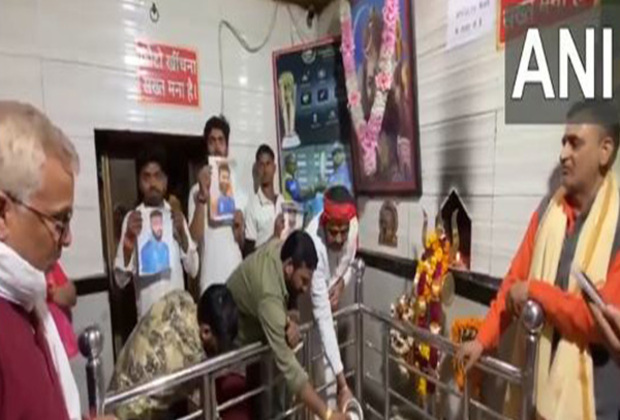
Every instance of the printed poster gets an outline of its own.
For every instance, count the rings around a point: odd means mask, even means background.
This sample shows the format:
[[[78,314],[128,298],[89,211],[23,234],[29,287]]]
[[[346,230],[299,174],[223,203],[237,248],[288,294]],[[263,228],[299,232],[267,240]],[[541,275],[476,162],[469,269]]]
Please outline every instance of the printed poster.
[[[451,49],[460,45],[465,44],[479,38],[492,30],[495,26],[496,13],[495,12],[495,0],[450,0],[448,6],[447,45],[447,49]]]
[[[231,162],[225,158],[209,157],[209,165],[211,169],[210,203],[209,219],[214,222],[232,222],[236,209],[233,186]]]
[[[171,267],[170,253],[173,242],[173,227],[171,214],[169,210],[154,208],[147,208],[142,211],[143,228],[138,238],[139,277],[143,277],[158,276],[165,277],[170,275]]]
[[[198,74],[198,60],[196,51],[184,48],[161,44],[153,44],[141,41],[136,43],[136,52],[139,60],[138,73],[140,101],[145,102],[178,105],[198,108],[200,104],[199,92],[200,88]]]
[[[347,99],[339,41],[330,39],[274,53],[274,90],[276,102],[281,188],[285,200],[294,202],[301,207],[307,220],[323,211],[323,192],[332,185],[343,185],[353,193],[350,140],[350,118],[347,108]]]
[[[300,205],[293,202],[283,202],[282,205],[282,213],[284,221],[284,228],[280,236],[281,240],[285,240],[293,231],[303,229],[304,227],[304,214],[303,209]]]

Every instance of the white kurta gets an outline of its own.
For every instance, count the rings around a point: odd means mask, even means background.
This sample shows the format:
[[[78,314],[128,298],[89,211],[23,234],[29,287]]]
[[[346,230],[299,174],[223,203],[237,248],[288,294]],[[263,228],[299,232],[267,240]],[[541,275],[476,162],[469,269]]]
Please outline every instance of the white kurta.
[[[247,240],[255,241],[256,248],[267,242],[273,236],[274,230],[275,220],[278,215],[282,213],[283,196],[278,194],[275,203],[268,199],[263,193],[260,187],[258,191],[250,200],[245,213],[245,235]]]
[[[325,351],[327,360],[334,375],[338,375],[343,370],[343,366],[338,345],[329,298],[329,289],[342,277],[346,286],[352,278],[353,270],[351,266],[357,250],[358,228],[358,218],[351,219],[348,238],[340,252],[331,251],[326,247],[323,230],[319,223],[320,214],[311,221],[306,230],[313,240],[318,255],[318,264],[313,276],[311,286],[311,295],[313,310],[313,314],[318,326],[323,347]]]
[[[170,260],[171,268],[169,276],[152,279],[138,278],[135,282],[138,319],[145,314],[154,303],[173,290],[184,290],[183,268],[192,278],[197,275],[199,268],[199,258],[196,243],[192,240],[186,220],[183,225],[188,239],[188,249],[186,254],[175,240],[170,245]],[[130,213],[128,213],[123,221],[121,238],[115,260],[115,279],[118,286],[122,288],[126,287],[133,277],[137,277],[137,269],[135,261],[135,251],[127,267],[124,263],[123,246],[123,240],[127,228],[127,224]],[[135,210],[143,212],[149,209],[144,204],[140,204]],[[170,212],[170,205],[164,200],[164,208]],[[143,230],[146,223],[143,219]]]
[[[208,214],[205,210],[205,219],[204,223],[205,229],[200,247],[201,261],[200,284],[200,291],[201,295],[211,284],[224,284],[232,273],[242,261],[242,256],[240,248],[234,238],[233,229],[231,225],[225,225],[214,227],[209,225]],[[190,191],[188,206],[190,224],[194,217],[195,209],[195,196],[199,189],[199,185],[195,184]],[[238,209],[244,209],[247,201],[237,188],[235,191],[235,202]],[[238,185],[233,181],[234,186]]]

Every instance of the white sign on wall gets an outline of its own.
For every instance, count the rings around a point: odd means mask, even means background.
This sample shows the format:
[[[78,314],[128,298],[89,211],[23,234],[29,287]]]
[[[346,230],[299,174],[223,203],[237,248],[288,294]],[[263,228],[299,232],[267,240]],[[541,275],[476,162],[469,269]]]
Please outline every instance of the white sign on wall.
[[[494,29],[496,16],[495,9],[496,0],[449,0],[448,6],[447,43],[447,50],[472,41],[480,37],[484,34]]]

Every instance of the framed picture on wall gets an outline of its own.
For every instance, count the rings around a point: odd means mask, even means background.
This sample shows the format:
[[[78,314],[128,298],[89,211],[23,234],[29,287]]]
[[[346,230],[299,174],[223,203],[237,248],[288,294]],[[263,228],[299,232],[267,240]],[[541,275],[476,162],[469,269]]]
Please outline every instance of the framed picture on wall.
[[[422,193],[421,177],[416,65],[415,43],[413,21],[413,0],[399,0],[399,16],[396,26],[396,44],[394,56],[395,62],[391,89],[388,94],[385,111],[377,144],[376,169],[368,176],[363,169],[363,157],[359,141],[353,129],[353,166],[358,193],[371,195],[380,194],[418,196]],[[381,49],[383,26],[383,8],[385,0],[351,0],[351,19],[354,44],[355,67],[363,117],[368,121],[377,90],[376,83],[379,55]]]
[[[323,192],[330,186],[343,185],[353,193],[352,157],[350,145],[351,133],[339,38],[330,38],[273,53],[274,87],[277,122],[278,147],[281,190],[286,201],[294,203],[301,208],[306,222],[323,210]]]

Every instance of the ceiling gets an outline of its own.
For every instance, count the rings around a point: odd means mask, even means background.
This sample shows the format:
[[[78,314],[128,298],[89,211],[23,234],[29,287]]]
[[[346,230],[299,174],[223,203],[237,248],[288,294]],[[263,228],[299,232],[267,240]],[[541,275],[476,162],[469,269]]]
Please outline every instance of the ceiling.
[[[332,0],[274,0],[283,3],[294,4],[307,9],[313,6],[316,13],[320,13]]]

